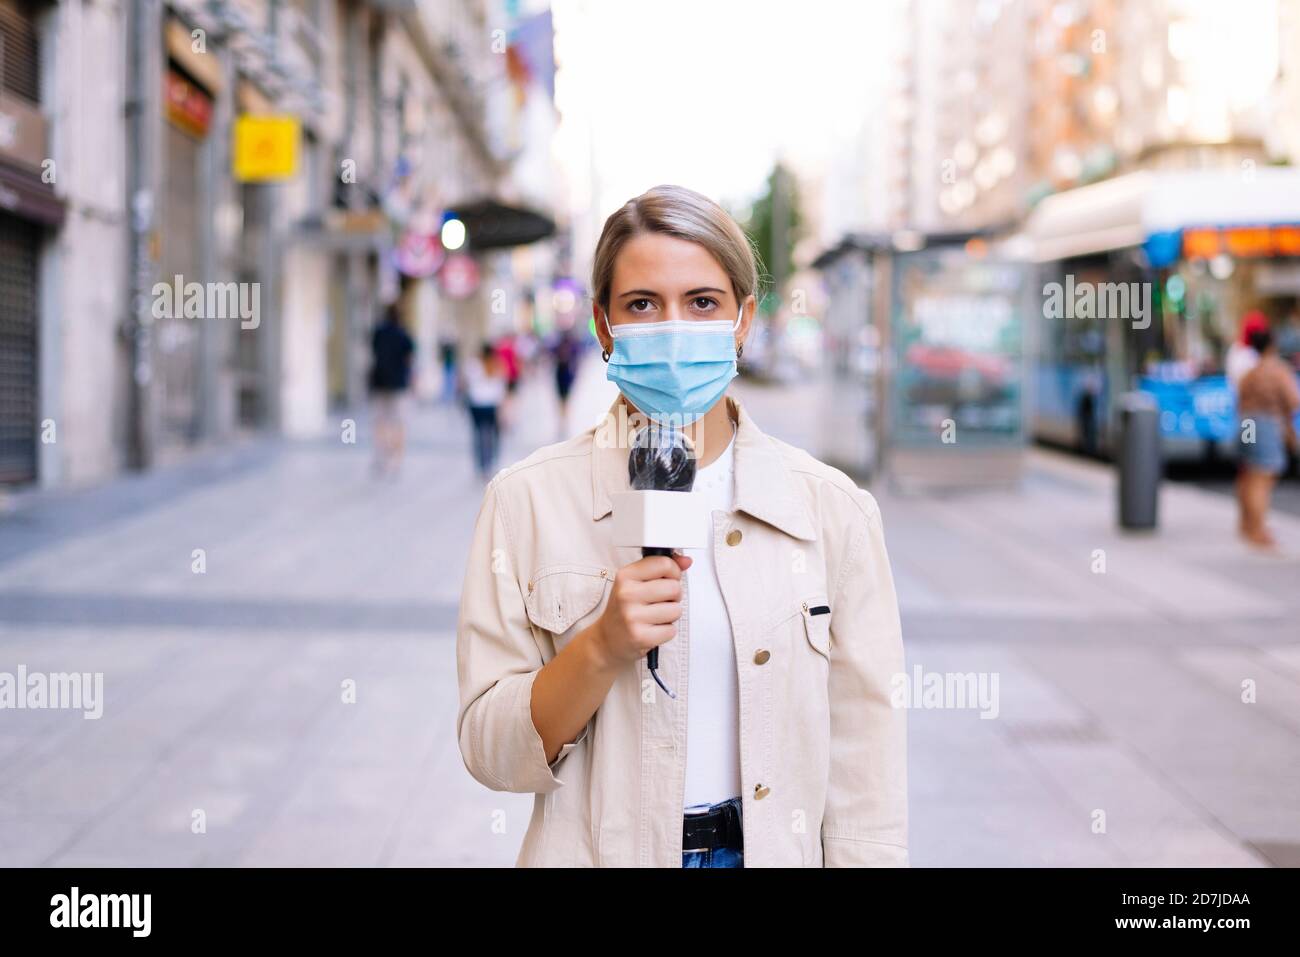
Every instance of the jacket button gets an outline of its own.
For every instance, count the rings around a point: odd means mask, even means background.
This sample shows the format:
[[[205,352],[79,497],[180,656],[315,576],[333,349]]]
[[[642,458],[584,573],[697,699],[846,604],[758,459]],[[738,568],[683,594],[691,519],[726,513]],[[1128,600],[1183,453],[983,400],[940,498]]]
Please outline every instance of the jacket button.
[[[742,533],[739,529],[734,529],[729,531],[725,540],[729,546],[734,546],[739,544],[742,538]]]
[[[756,799],[761,799],[767,796],[770,792],[770,788],[760,784],[755,786],[754,797]]]
[[[758,665],[764,665],[770,658],[770,654],[768,650],[764,649],[760,649],[754,656],[754,663]]]

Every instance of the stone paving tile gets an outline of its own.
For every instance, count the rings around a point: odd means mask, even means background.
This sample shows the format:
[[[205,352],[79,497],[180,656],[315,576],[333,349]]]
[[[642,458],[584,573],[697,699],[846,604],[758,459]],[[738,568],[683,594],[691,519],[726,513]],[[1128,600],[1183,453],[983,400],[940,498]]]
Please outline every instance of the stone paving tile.
[[[454,627],[466,545],[483,493],[470,465],[468,419],[458,407],[424,408],[413,422],[408,462],[395,480],[373,480],[364,441],[256,442],[96,489],[22,498],[0,522],[0,669],[103,672],[105,717],[89,721],[71,711],[0,711],[0,864],[511,866],[534,806],[533,796],[489,791],[467,775],[457,744]],[[1178,487],[1163,494],[1161,534],[1129,537],[1113,530],[1113,475],[1095,465],[1036,453],[1022,489],[925,499],[878,491],[902,606],[909,670],[998,678],[997,718],[981,718],[977,709],[913,708],[908,715],[912,858],[916,866],[1228,866],[1293,865],[1300,840],[1300,649],[1295,632],[1300,520],[1278,519],[1289,549],[1279,559],[1249,555],[1233,542],[1231,504],[1218,495]],[[555,404],[544,375],[521,386],[503,465],[556,436]],[[814,392],[741,386],[761,426],[800,445]],[[614,397],[598,363],[584,365],[568,422],[576,429]],[[1240,702],[1241,677],[1257,679],[1258,703]],[[206,549],[206,574],[191,572],[192,549]],[[356,681],[357,703],[342,702],[342,681]],[[1091,568],[1096,547],[1106,550],[1106,574]],[[1096,809],[1106,811],[1106,833],[1091,830]],[[193,833],[194,809],[205,813],[206,833]]]

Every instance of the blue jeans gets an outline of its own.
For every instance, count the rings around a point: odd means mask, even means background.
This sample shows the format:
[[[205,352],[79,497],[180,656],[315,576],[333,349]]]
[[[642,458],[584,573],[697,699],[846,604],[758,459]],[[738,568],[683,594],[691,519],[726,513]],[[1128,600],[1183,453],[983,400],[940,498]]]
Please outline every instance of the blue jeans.
[[[476,406],[470,405],[469,409],[474,430],[476,463],[479,473],[484,476],[489,476],[493,469],[497,458],[500,440],[498,410],[496,406]]]
[[[719,848],[711,850],[683,851],[683,868],[743,868],[743,849],[733,848]],[[740,798],[732,798],[727,801],[709,805],[710,809],[719,807],[723,804],[736,804],[738,811],[741,803]]]
[[[683,853],[683,868],[743,868],[743,851],[729,848],[720,848],[715,850],[695,851],[688,851]]]

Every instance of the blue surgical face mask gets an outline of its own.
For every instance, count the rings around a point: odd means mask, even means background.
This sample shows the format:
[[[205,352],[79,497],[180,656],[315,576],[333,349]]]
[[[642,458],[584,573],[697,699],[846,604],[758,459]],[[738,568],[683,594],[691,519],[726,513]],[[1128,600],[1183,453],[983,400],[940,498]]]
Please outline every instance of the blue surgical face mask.
[[[697,420],[715,404],[737,372],[734,334],[743,316],[743,305],[734,325],[722,320],[672,320],[621,324],[611,327],[607,315],[603,317],[613,345],[607,368],[607,379],[615,383],[626,398],[652,420],[688,424]]]

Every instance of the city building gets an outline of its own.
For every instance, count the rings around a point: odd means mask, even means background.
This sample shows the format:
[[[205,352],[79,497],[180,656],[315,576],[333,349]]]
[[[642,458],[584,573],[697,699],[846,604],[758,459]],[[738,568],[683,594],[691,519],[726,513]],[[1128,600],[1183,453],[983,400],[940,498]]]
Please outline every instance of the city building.
[[[122,0],[0,0],[4,79],[0,91],[0,305],[0,483],[54,485],[94,482],[125,468],[143,468],[253,428],[306,436],[328,431],[336,413],[364,399],[370,329],[383,305],[394,302],[418,342],[422,382],[435,380],[438,340],[477,341],[485,332],[491,291],[514,288],[516,267],[508,252],[483,252],[484,228],[471,229],[460,255],[480,279],[472,291],[444,281],[438,267],[452,256],[438,242],[443,223],[457,208],[514,200],[513,161],[528,150],[545,152],[545,103],[525,115],[509,73],[512,34],[526,15],[513,0]],[[548,210],[546,171],[534,162],[528,175],[533,207]],[[548,89],[539,73],[529,89]]]

